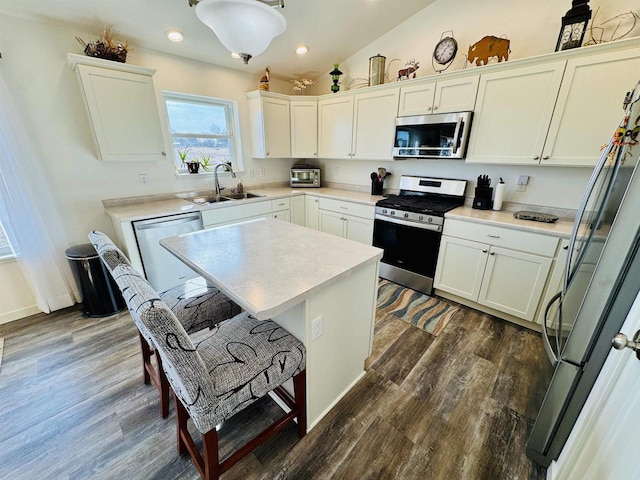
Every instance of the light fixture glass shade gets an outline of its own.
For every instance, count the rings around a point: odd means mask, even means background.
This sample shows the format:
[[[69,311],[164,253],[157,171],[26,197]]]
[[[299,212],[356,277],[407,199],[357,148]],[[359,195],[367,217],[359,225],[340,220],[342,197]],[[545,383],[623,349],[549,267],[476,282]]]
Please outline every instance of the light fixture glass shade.
[[[196,16],[215,33],[225,48],[232,52],[238,52],[245,61],[264,52],[274,38],[285,31],[287,23],[283,15],[277,10],[257,0],[200,0],[195,7]]]

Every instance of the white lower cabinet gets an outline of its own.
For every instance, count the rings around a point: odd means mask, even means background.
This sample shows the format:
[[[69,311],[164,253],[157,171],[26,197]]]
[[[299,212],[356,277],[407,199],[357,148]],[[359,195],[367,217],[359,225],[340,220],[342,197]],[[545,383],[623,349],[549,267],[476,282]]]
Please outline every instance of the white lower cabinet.
[[[306,216],[305,195],[298,195],[290,198],[291,214],[291,222],[298,225],[302,226],[306,226]]]
[[[434,282],[435,288],[497,311],[531,322],[535,320],[557,250],[559,239],[545,235],[480,224],[448,219],[445,223]]]
[[[320,230],[319,215],[319,198],[307,195],[305,195],[305,225],[309,228]]]
[[[375,207],[367,205],[325,198],[320,198],[318,202],[318,229],[326,233],[328,233],[369,245],[372,245],[373,235],[373,222]]]

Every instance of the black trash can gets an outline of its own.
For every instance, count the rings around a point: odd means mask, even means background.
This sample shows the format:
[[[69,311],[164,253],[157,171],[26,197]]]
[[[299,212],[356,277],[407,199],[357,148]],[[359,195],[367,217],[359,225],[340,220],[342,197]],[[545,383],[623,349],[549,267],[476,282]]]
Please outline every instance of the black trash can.
[[[88,243],[71,247],[66,250],[65,254],[80,285],[83,298],[83,315],[89,317],[101,317],[111,315],[124,309],[126,305],[117,285],[104,265],[92,244]]]

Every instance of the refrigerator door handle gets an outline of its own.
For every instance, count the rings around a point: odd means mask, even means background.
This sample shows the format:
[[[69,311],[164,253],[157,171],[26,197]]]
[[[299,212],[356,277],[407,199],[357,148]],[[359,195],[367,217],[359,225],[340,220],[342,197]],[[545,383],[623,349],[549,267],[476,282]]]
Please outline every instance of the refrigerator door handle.
[[[554,303],[560,299],[562,292],[558,292],[558,293],[554,295],[547,305],[545,309],[544,319],[542,325],[542,331],[543,345],[546,352],[553,366],[554,366],[558,363],[559,351],[556,353],[554,350],[550,340],[547,328],[547,321],[549,312]],[[558,347],[558,344],[556,340],[556,347]]]

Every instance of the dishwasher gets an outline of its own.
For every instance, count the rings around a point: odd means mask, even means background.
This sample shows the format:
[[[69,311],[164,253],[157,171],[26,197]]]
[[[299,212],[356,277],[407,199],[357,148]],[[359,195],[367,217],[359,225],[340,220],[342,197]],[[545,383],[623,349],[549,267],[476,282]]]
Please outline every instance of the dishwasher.
[[[156,291],[161,292],[199,275],[162,247],[159,243],[162,239],[204,229],[200,212],[191,213],[160,217],[132,222],[136,239],[143,265],[145,276]]]

